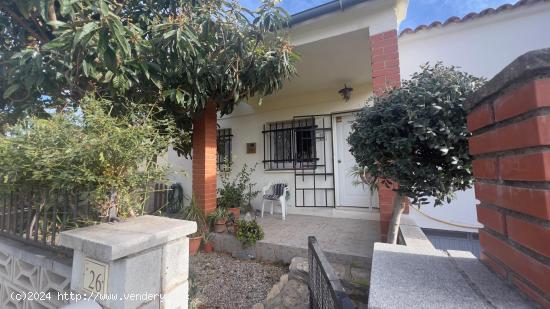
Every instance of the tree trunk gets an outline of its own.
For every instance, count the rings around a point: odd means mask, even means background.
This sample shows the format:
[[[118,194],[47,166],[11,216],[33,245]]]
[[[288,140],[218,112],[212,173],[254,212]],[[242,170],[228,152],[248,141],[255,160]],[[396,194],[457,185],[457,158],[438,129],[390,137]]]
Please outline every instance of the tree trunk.
[[[401,216],[404,210],[404,206],[403,201],[404,196],[400,192],[396,192],[394,199],[392,217],[389,226],[388,234],[387,239],[387,243],[396,244],[397,240],[400,222]]]

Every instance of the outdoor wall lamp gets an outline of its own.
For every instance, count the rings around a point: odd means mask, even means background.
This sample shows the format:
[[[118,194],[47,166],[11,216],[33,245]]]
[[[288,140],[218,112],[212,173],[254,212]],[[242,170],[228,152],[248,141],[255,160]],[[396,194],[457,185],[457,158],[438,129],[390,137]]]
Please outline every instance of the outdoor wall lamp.
[[[347,102],[351,97],[351,93],[353,90],[353,88],[348,87],[345,83],[344,88],[343,88],[338,91],[342,97],[343,100]]]

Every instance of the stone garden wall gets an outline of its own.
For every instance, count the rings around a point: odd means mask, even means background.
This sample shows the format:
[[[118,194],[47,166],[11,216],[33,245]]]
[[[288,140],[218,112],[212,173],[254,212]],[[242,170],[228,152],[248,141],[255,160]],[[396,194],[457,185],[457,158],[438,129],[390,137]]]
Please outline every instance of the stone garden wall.
[[[196,222],[185,221],[153,216],[143,216],[119,222],[102,224],[61,232],[59,252],[42,249],[34,245],[28,245],[22,240],[17,240],[0,236],[0,309],[35,309],[78,308],[95,308],[116,309],[120,308],[175,309],[184,309],[188,307],[189,241],[187,236],[197,231]],[[71,248],[74,256],[68,259],[62,251],[71,252]]]
[[[37,308],[60,308],[65,302],[66,298],[64,293],[68,293],[70,289],[70,281],[72,269],[71,265],[72,259],[58,257],[51,252],[27,245],[0,236],[0,308],[30,309]]]

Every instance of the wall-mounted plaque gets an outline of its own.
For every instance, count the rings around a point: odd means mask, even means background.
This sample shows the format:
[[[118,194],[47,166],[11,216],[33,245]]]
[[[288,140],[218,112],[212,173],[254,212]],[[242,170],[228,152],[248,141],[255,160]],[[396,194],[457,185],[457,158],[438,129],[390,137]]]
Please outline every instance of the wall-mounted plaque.
[[[256,143],[248,143],[247,142],[246,147],[247,154],[255,154],[256,152]]]
[[[104,294],[107,290],[107,286],[109,271],[109,267],[107,264],[88,258],[86,258],[84,262],[84,276],[81,288],[85,291],[90,293],[99,294]]]

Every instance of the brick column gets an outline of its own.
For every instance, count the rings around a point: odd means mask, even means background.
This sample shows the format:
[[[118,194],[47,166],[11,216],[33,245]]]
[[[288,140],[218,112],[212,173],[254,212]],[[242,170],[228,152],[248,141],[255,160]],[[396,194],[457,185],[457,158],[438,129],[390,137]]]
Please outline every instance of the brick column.
[[[396,30],[390,31],[374,35],[370,37],[371,53],[371,64],[372,76],[373,90],[375,94],[381,94],[386,88],[393,87],[400,87],[400,81],[399,55],[398,46],[398,39]]]
[[[398,40],[397,31],[394,30],[377,34],[370,37],[371,53],[371,64],[373,92],[376,94],[381,94],[388,88],[400,86],[400,74],[399,61]],[[381,240],[386,242],[389,224],[393,210],[393,199],[395,195],[391,188],[380,186],[378,192],[380,212],[381,234]]]
[[[193,122],[193,155],[192,159],[193,179],[193,195],[198,207],[203,210],[205,214],[212,212],[216,207],[216,168],[217,146],[216,138],[217,126],[217,122],[216,103],[209,101],[202,113],[196,116]]]
[[[470,152],[474,157],[473,172],[476,179],[475,190],[476,197],[480,202],[477,206],[478,221],[484,225],[479,234],[482,251],[481,260],[497,273],[545,308],[550,308],[550,113],[550,49],[529,53],[519,58],[500,73],[475,95],[466,105],[468,112],[468,128],[473,134],[470,140]]]

